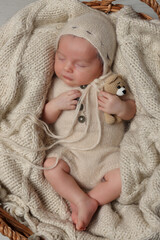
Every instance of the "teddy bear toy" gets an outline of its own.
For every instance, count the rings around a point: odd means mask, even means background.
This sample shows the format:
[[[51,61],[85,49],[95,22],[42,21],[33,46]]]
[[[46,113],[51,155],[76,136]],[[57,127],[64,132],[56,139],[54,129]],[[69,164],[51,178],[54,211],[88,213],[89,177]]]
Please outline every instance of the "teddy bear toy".
[[[122,76],[113,73],[105,79],[104,80],[103,90],[107,92],[112,94],[116,94],[117,96],[121,97],[129,93],[129,91],[128,87],[126,83],[122,77]],[[118,123],[122,121],[122,119],[116,115],[112,115],[107,113],[104,113],[105,117],[105,121],[109,124],[111,124]]]

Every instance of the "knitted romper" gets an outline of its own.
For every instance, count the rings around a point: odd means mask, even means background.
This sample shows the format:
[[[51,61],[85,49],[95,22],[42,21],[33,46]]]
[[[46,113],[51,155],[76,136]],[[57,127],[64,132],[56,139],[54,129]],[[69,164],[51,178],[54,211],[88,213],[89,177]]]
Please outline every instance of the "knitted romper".
[[[97,183],[101,181],[106,173],[111,170],[119,167],[119,146],[124,134],[124,124],[123,122],[111,125],[108,125],[105,121],[103,112],[98,110],[98,105],[97,96],[98,90],[94,81],[87,86],[82,86],[74,88],[81,91],[82,95],[77,106],[76,110],[63,111],[55,123],[51,126],[57,140],[57,144],[48,153],[48,157],[54,157],[61,158],[66,161],[70,168],[70,173],[80,185],[82,187],[89,189],[93,188]],[[61,80],[56,77],[53,81],[53,83],[49,93],[49,100],[56,97],[63,92],[73,89],[73,87],[68,86]]]

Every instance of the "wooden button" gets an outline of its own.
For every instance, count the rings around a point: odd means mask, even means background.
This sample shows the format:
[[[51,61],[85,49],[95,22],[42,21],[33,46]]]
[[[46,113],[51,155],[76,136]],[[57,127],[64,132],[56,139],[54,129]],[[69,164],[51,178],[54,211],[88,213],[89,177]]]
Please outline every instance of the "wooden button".
[[[80,110],[81,111],[82,111],[84,107],[83,103],[82,105],[81,103]]]
[[[84,123],[85,121],[85,117],[84,116],[80,116],[79,115],[78,120],[80,123]]]
[[[81,85],[80,88],[82,89],[84,89],[88,86],[86,85]]]

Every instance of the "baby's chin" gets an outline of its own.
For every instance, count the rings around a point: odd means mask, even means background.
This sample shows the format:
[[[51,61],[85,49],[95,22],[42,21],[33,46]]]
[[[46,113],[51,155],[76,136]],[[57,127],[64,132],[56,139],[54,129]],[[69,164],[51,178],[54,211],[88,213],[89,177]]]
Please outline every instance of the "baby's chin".
[[[80,85],[76,83],[73,79],[70,79],[62,77],[61,80],[67,85],[71,87],[79,87]]]

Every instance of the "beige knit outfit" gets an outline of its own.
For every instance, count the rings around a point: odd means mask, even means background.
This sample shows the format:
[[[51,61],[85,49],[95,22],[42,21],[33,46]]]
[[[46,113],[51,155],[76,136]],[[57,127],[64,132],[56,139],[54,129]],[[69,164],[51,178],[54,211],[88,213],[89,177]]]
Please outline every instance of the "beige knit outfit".
[[[123,139],[120,148],[120,166],[122,182],[122,190],[120,198],[113,203],[99,208],[87,230],[82,232],[76,231],[70,219],[70,213],[66,202],[58,195],[44,178],[43,171],[38,169],[42,167],[45,156],[44,145],[47,136],[43,131],[44,124],[39,120],[46,100],[47,92],[50,86],[54,70],[53,65],[54,52],[60,29],[70,19],[87,12],[94,11],[78,1],[74,0],[40,0],[31,4],[19,12],[0,29],[0,151],[0,203],[16,218],[30,227],[35,234],[31,240],[37,240],[35,236],[41,236],[46,240],[130,240],[160,240],[160,234],[160,120],[160,96],[159,92],[160,86],[160,26],[159,21],[142,21],[131,8],[126,8],[109,16],[116,29],[118,46],[114,63],[114,71],[120,74],[128,80],[128,84],[135,98],[137,109],[137,113]]]
[[[119,167],[119,161],[120,157],[119,152],[119,146],[124,134],[124,124],[122,123],[110,125],[106,123],[103,112],[99,111],[97,104],[98,84],[101,85],[100,80],[97,83],[93,82],[84,88],[84,86],[75,88],[82,92],[82,94],[76,110],[64,111],[62,113],[53,125],[53,131],[57,140],[58,146],[54,146],[47,157],[55,157],[61,158],[67,162],[71,170],[71,174],[82,187],[89,189],[93,188],[98,182],[102,180],[103,176],[109,171]],[[49,92],[50,99],[54,98],[64,92],[74,89],[67,85],[60,79],[54,77],[52,87]]]

